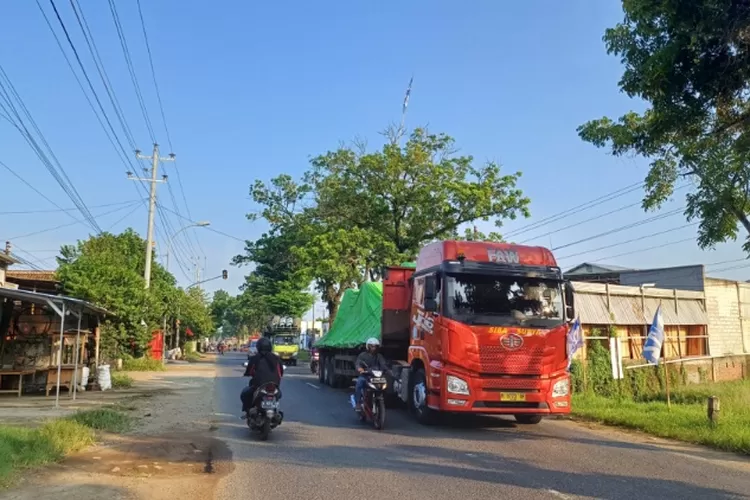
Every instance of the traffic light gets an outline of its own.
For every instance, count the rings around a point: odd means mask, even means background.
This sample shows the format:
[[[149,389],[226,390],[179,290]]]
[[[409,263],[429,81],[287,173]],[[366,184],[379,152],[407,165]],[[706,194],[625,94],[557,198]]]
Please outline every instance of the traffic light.
[[[222,270],[222,279],[226,280],[228,277],[228,271],[226,270]]]

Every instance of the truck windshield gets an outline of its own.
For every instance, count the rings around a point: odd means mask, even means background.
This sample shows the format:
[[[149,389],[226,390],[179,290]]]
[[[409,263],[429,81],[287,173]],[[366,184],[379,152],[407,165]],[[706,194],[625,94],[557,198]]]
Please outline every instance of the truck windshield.
[[[504,277],[462,273],[446,276],[445,281],[446,305],[443,311],[447,316],[467,324],[501,326],[519,326],[549,328],[559,325],[563,320],[563,308],[561,282],[527,277]]]
[[[274,344],[277,345],[282,346],[295,345],[296,343],[294,337],[288,336],[276,336],[274,339]]]

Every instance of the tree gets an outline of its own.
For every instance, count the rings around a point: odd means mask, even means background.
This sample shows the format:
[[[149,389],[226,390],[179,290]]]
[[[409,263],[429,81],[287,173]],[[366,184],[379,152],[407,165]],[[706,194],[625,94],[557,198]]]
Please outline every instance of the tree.
[[[317,196],[318,209],[323,217],[343,217],[350,227],[368,228],[371,232],[370,236],[393,261],[413,259],[422,245],[429,241],[453,237],[462,225],[480,220],[493,222],[500,228],[503,220],[529,215],[528,208],[529,201],[516,186],[521,172],[502,176],[500,166],[492,161],[478,167],[471,156],[455,155],[455,140],[444,134],[432,134],[418,127],[403,146],[393,139],[386,143],[380,151],[368,153],[364,147],[351,148],[345,147],[314,158],[308,179]]]
[[[472,157],[454,155],[454,140],[443,134],[430,134],[418,128],[402,148],[393,139],[379,151],[368,153],[365,146],[343,147],[312,159],[312,169],[298,183],[287,175],[278,176],[268,184],[258,181],[251,187],[251,197],[263,208],[249,217],[254,220],[261,216],[271,224],[271,232],[249,246],[245,258],[258,264],[256,270],[263,274],[263,260],[257,258],[258,245],[272,234],[278,239],[279,249],[286,248],[284,258],[295,270],[295,289],[303,290],[312,279],[327,305],[330,318],[334,321],[343,292],[369,279],[376,279],[382,266],[413,259],[422,244],[435,239],[458,237],[461,225],[478,220],[494,220],[499,228],[502,219],[528,215],[528,201],[515,186],[520,173],[502,176],[496,163],[475,166]],[[493,232],[492,239],[501,238]]]
[[[736,237],[741,223],[749,235],[750,151],[750,32],[747,27],[750,20],[750,3],[743,0],[696,0],[692,2],[678,1],[624,0],[625,18],[617,26],[606,31],[604,39],[608,52],[619,56],[626,69],[618,85],[629,96],[644,99],[651,106],[643,113],[629,112],[615,121],[607,117],[585,123],[578,130],[580,137],[598,147],[609,146],[613,155],[638,154],[650,160],[650,170],[645,180],[646,192],[643,202],[644,210],[656,209],[672,196],[676,185],[683,177],[692,180],[696,187],[687,194],[686,219],[699,221],[699,244],[703,249]],[[746,239],[745,250],[750,252],[750,240]]]
[[[176,286],[175,278],[156,262],[152,263],[152,276],[150,288],[146,289],[143,277],[145,262],[144,250],[145,242],[135,231],[129,229],[118,235],[105,232],[73,245],[62,246],[58,260],[57,276],[62,285],[64,293],[102,306],[113,314],[102,330],[102,346],[106,354],[116,356],[130,350],[132,354],[142,354],[151,338],[151,332],[161,327],[165,317],[175,317],[178,311],[188,319],[187,323],[193,329],[202,333],[211,329],[208,322],[206,309],[195,296],[188,296]]]

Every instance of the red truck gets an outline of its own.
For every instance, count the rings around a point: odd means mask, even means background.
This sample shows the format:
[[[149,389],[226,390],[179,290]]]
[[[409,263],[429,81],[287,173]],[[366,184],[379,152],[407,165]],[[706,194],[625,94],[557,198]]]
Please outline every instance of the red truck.
[[[519,423],[536,424],[546,415],[570,413],[571,406],[566,339],[569,321],[573,318],[572,289],[565,286],[561,271],[549,249],[492,242],[442,241],[427,245],[420,251],[415,268],[391,267],[386,270],[382,284],[369,284],[344,299],[340,314],[329,333],[317,343],[321,358],[320,380],[334,386],[348,385],[356,374],[353,363],[365,340],[374,333],[381,341],[383,354],[394,363],[388,376],[391,393],[405,402],[418,421],[428,424],[438,412],[512,414]],[[367,322],[365,316],[376,301],[366,296],[377,294],[379,285],[382,304],[378,320]]]

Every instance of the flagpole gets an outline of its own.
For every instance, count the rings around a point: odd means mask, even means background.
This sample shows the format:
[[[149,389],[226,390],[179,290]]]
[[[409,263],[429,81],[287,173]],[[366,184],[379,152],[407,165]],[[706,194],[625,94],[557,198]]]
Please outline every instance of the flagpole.
[[[413,81],[413,76],[412,76],[406,91],[403,103],[402,108],[401,120],[396,140],[399,141],[401,137],[405,134],[405,119],[411,92],[412,85]]]
[[[668,365],[668,344],[667,340],[666,327],[664,327],[664,360],[663,364],[664,368],[665,383],[666,395],[668,409],[671,409],[671,400],[670,385]],[[659,302],[659,309],[662,305],[662,301]]]

